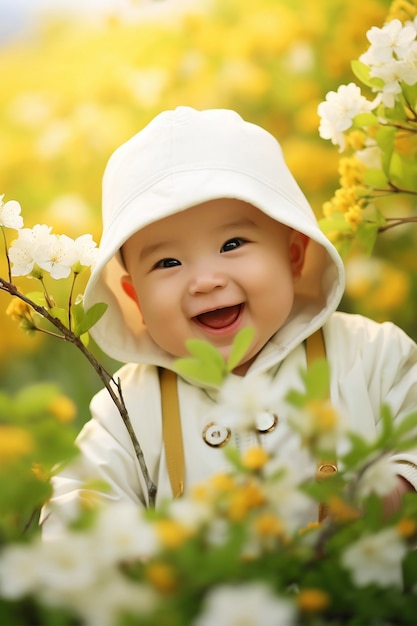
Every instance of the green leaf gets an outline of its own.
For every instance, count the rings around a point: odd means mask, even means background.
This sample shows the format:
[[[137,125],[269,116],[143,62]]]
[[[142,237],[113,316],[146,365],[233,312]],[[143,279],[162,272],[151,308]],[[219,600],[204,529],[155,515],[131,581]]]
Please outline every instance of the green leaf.
[[[381,126],[378,130],[375,136],[377,144],[381,151],[382,164],[383,170],[387,177],[389,178],[389,174],[391,159],[394,150],[394,146],[396,131],[395,127],[389,126]]]
[[[233,446],[229,445],[224,448],[224,452],[226,457],[230,462],[237,470],[242,471],[243,468],[241,460],[241,454],[237,448]]]
[[[361,462],[369,460],[369,455],[373,452],[374,446],[369,444],[366,440],[357,433],[350,431],[347,435],[351,444],[350,450],[342,456],[343,466],[347,469],[354,468]]]
[[[393,417],[391,411],[387,405],[382,405],[380,413],[380,421],[379,423],[380,429],[377,446],[382,449],[390,446],[392,440],[393,432]]]
[[[218,350],[211,344],[207,341],[198,339],[189,339],[186,343],[187,349],[191,355],[204,362],[210,363],[211,362],[222,370],[224,370],[225,366],[224,360],[222,356]]]
[[[378,126],[380,122],[374,114],[370,112],[363,112],[365,113],[360,113],[353,118],[353,122],[352,124],[354,128],[361,128],[371,126]]]
[[[67,329],[68,327],[68,314],[66,310],[62,308],[58,307],[54,307],[49,310],[49,312],[53,318],[57,318]]]
[[[356,234],[356,239],[360,246],[362,250],[365,254],[370,255],[373,249],[376,242],[378,231],[380,224],[377,222],[362,222],[358,227]]]
[[[71,308],[71,316],[73,324],[73,327],[77,330],[83,321],[85,316],[84,308],[82,303],[80,301],[80,303],[72,305]],[[74,333],[77,334],[77,332]]]
[[[288,403],[296,407],[301,408],[310,400],[324,400],[329,396],[330,382],[330,367],[327,359],[318,359],[309,365],[308,369],[299,371],[304,384],[304,391],[300,391],[292,389],[286,394],[285,398]]]
[[[37,292],[31,292],[26,294],[26,297],[39,306],[47,307],[47,303],[43,292],[35,291]]]
[[[417,190],[417,175],[416,158],[415,154],[409,156],[401,155],[394,151],[389,166],[389,178],[391,182],[402,190],[413,192]]]
[[[365,64],[358,60],[351,60],[351,68],[356,77],[365,85],[369,87],[384,87],[384,81],[379,78],[375,78],[370,76],[370,68]]]
[[[306,399],[310,400],[313,399],[323,400],[329,395],[330,383],[330,367],[328,361],[325,359],[317,359],[310,365],[303,375],[306,391]]]
[[[416,83],[412,85],[408,85],[404,83],[402,83],[402,93],[403,93],[405,97],[407,102],[410,103],[411,107],[414,109],[416,105],[417,101],[417,83]]]
[[[402,168],[403,168],[401,180],[397,182],[403,191],[404,190],[411,192],[417,192],[417,176],[416,155],[414,154],[410,157],[402,157]]]
[[[221,385],[224,377],[224,371],[222,370],[212,362],[203,361],[197,358],[189,357],[184,357],[186,358],[177,359],[174,365],[176,372],[182,376],[204,384],[212,385],[217,387]]]
[[[391,158],[389,166],[389,180],[393,182],[396,186],[402,186],[402,182],[404,174],[403,160],[399,154],[393,151]]]
[[[351,227],[347,222],[343,213],[337,212],[328,217],[319,220],[319,226],[322,231],[325,235],[335,232],[351,232]]]
[[[306,400],[305,395],[305,394],[299,391],[292,389],[287,394],[285,398],[286,402],[287,402],[291,405],[297,408],[302,408],[304,405]]]
[[[241,361],[248,350],[252,342],[254,336],[255,330],[251,327],[245,327],[238,332],[234,338],[231,351],[227,361],[227,370],[230,372],[234,370]]]
[[[107,309],[108,305],[105,303],[95,303],[87,312],[86,310],[84,317],[81,319],[79,321],[74,332],[78,337],[89,331],[90,328],[95,325],[104,314]]]
[[[82,343],[85,347],[88,347],[90,338],[88,332],[81,334],[79,337]]]
[[[14,408],[17,416],[19,416],[26,421],[34,417],[43,416],[49,403],[55,396],[59,394],[59,390],[58,386],[52,383],[38,383],[22,388],[14,398]]]
[[[416,428],[417,422],[417,410],[409,415],[402,419],[400,423],[395,425],[395,434],[396,438],[401,438],[405,435],[412,432]]]
[[[364,174],[363,180],[366,185],[373,188],[380,189],[388,188],[388,179],[385,173],[381,169],[377,169],[371,168],[373,169],[367,169]]]

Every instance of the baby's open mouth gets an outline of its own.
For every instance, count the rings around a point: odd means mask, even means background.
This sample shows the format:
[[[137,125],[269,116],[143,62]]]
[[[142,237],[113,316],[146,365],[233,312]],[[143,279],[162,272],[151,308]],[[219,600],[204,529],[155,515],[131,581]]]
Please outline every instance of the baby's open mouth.
[[[202,325],[214,329],[218,329],[225,328],[233,324],[238,318],[242,308],[242,304],[238,304],[230,307],[221,308],[206,312],[196,316],[195,319]]]

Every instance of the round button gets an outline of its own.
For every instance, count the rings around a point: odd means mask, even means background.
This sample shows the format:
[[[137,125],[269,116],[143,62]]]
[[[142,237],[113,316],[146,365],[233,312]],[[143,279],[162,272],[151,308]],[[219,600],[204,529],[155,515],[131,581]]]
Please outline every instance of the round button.
[[[213,423],[209,423],[204,429],[202,433],[203,439],[209,446],[214,447],[221,447],[225,445],[230,439],[231,433],[230,429],[224,426]]]
[[[257,431],[262,434],[267,433],[273,431],[276,427],[278,423],[278,416],[273,413],[265,411],[257,417],[256,422],[257,427]]]

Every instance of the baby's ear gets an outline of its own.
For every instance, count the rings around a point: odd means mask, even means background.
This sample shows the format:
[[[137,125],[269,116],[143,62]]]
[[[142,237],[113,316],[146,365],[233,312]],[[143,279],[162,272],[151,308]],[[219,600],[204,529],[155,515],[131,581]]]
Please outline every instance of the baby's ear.
[[[131,277],[128,275],[123,275],[120,280],[121,284],[123,290],[129,298],[133,300],[138,306],[140,309],[138,298],[136,292],[132,283]]]
[[[294,278],[299,278],[301,274],[303,267],[305,258],[305,254],[308,244],[310,240],[305,234],[298,232],[300,231],[293,230],[290,235],[289,250],[290,261]]]

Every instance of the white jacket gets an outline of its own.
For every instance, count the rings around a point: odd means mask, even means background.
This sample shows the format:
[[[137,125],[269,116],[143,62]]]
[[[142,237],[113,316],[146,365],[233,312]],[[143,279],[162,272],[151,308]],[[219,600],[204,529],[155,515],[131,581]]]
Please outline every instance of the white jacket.
[[[245,375],[247,379],[260,373],[268,376],[277,393],[275,412],[279,419],[277,429],[261,437],[265,448],[275,455],[283,454],[285,425],[290,409],[284,399],[289,389],[301,386],[300,369],[306,366],[304,340],[322,326],[331,373],[331,399],[335,407],[354,429],[370,438],[377,432],[382,404],[388,404],[396,421],[417,408],[417,345],[391,323],[378,324],[365,318],[336,312],[344,289],[344,268],[338,253],[320,230],[312,210],[286,166],[278,143],[268,132],[244,121],[235,112],[219,110],[199,112],[185,106],[162,114],[115,152],[108,164],[103,181],[103,233],[99,257],[86,290],[85,303],[87,308],[97,302],[105,302],[109,309],[91,332],[102,350],[125,364],[115,375],[120,381],[128,411],[151,477],[157,488],[157,503],[171,494],[162,437],[158,366],[174,369],[174,358],[156,345],[140,322],[137,309],[121,289],[120,276],[125,272],[119,253],[120,246],[135,232],[149,223],[213,198],[232,197],[249,202],[274,219],[306,234],[310,240],[301,278],[297,283],[293,309],[285,323],[263,348]],[[85,490],[84,482],[102,478],[109,487],[102,495],[112,501],[126,499],[139,503],[146,501],[144,481],[126,428],[107,391],[103,390],[94,397],[91,404],[92,418],[83,428],[77,440],[81,453],[79,459],[54,478],[54,495],[44,513],[46,535],[53,535],[62,518],[71,516],[77,499]],[[202,433],[218,404],[217,391],[178,377],[178,387],[185,458],[185,490],[227,467],[223,450],[206,445]],[[417,451],[395,457],[397,472],[417,487]],[[252,436],[237,438],[233,432],[231,443],[243,450],[254,443]],[[306,513],[306,522],[317,518],[316,506]]]

